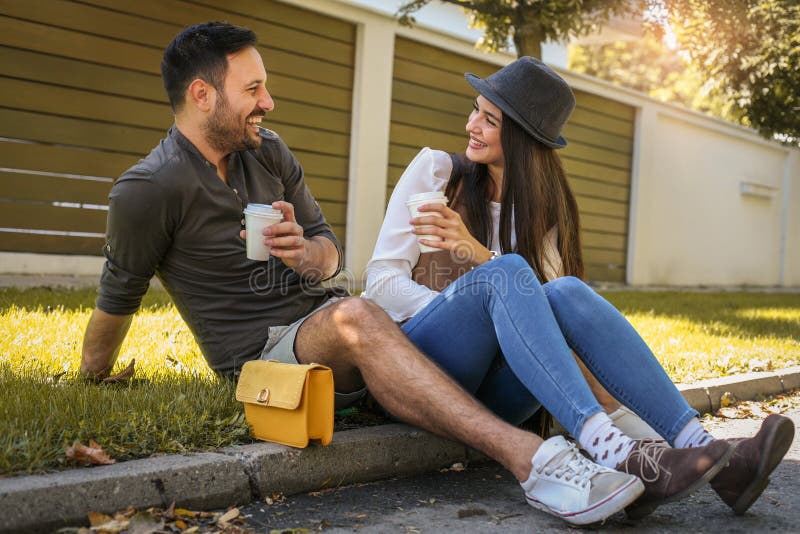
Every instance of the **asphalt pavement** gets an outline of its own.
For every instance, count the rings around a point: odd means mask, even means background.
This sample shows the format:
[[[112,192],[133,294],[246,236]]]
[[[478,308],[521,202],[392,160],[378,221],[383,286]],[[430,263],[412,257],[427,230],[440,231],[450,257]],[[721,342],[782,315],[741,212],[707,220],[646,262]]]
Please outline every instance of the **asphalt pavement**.
[[[412,533],[465,532],[473,533],[574,532],[574,528],[555,518],[532,508],[524,502],[521,490],[514,477],[494,462],[479,462],[462,469],[451,469],[411,478],[400,478],[296,495],[268,503],[263,501],[239,508],[248,528],[256,532],[266,532],[296,529],[323,530],[330,533],[347,532]],[[708,485],[683,501],[659,507],[652,515],[637,522],[628,521],[622,512],[590,530],[606,532],[624,532],[644,531],[656,533],[697,532],[800,532],[800,437],[796,435],[793,445],[782,463],[773,473],[770,484],[761,497],[744,516],[735,516]],[[716,437],[745,437],[755,434],[760,424],[757,418],[729,419],[715,418],[704,422]],[[794,405],[784,414],[792,418],[796,426],[800,423],[800,392]],[[732,413],[734,417],[747,416],[747,413]],[[749,414],[758,418],[764,414]]]
[[[403,424],[388,424],[336,432],[331,446],[311,446],[302,450],[272,443],[262,442],[196,454],[157,456],[110,465],[38,475],[0,478],[0,532],[51,532],[61,527],[86,524],[88,512],[111,514],[130,507],[141,510],[153,507],[165,509],[174,501],[179,507],[198,510],[223,509],[255,502],[251,515],[256,518],[267,498],[277,495],[292,495],[400,477],[408,477],[430,473],[458,462],[468,464],[483,456],[466,447]],[[493,484],[484,488],[471,482],[459,483],[457,471],[452,471],[456,478],[450,479],[435,476],[419,488],[464,488],[448,502],[445,493],[428,495],[412,484],[395,508],[379,498],[373,511],[349,511],[358,522],[369,517],[369,513],[389,519],[396,518],[399,523],[387,525],[388,531],[395,531],[405,522],[437,525],[426,513],[436,513],[449,502],[450,508],[441,518],[475,518],[469,528],[528,528],[528,521],[536,521],[536,528],[564,528],[559,522],[528,509],[515,482],[500,472],[486,475]],[[749,373],[678,386],[689,404],[702,413],[718,410],[724,398],[751,399],[800,389],[800,366],[768,372]],[[464,508],[463,503],[485,498],[482,494],[494,500],[481,509],[490,520],[500,522],[481,526],[482,512]],[[253,526],[281,524],[292,507],[288,504],[286,512],[280,509]],[[324,526],[339,524],[319,514],[301,520]],[[357,496],[354,501],[366,505],[373,500],[366,494]],[[472,464],[463,477],[481,476]],[[342,528],[355,528],[362,523],[345,524]],[[313,508],[310,501],[297,508]],[[748,435],[744,428],[732,430]],[[703,522],[693,527],[706,528]],[[408,481],[399,481],[399,488]]]

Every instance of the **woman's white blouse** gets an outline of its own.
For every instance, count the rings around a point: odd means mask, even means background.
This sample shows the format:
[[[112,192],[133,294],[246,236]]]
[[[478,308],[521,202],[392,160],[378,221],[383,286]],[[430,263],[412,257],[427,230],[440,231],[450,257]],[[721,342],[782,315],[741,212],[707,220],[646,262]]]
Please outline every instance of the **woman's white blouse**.
[[[405,203],[413,194],[434,191],[444,191],[452,171],[452,160],[448,153],[424,147],[405,170],[392,193],[372,257],[366,268],[367,277],[365,290],[362,296],[371,300],[386,310],[394,321],[401,322],[413,316],[435,298],[439,293],[413,281],[410,273],[418,261],[420,253],[416,235],[411,233],[410,216]],[[562,265],[557,249],[557,228],[553,227],[547,234],[545,244],[545,279],[551,280],[561,275]],[[490,202],[493,232],[490,249],[500,253],[499,234],[500,203]],[[516,245],[515,234],[512,227],[512,248]]]

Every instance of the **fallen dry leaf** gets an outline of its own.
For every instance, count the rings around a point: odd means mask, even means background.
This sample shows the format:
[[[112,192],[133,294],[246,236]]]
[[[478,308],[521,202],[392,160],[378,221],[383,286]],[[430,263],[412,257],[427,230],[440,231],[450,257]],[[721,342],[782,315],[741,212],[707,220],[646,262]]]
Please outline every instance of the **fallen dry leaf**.
[[[88,447],[76,440],[73,445],[67,448],[65,452],[67,457],[76,461],[96,465],[106,465],[115,463],[117,461],[112,459],[103,451],[102,447],[93,440],[90,440]]]
[[[91,511],[87,513],[90,525],[90,526],[95,527],[109,522],[115,519],[105,514],[100,513]]]
[[[226,523],[231,521],[239,516],[240,512],[238,508],[232,508],[223,514],[217,521],[217,523]]]
[[[459,462],[452,464],[449,468],[445,468],[441,469],[440,470],[441,473],[445,473],[449,471],[460,472],[465,470],[465,467],[463,463]]]
[[[130,380],[134,375],[135,369],[135,357],[124,370],[114,375],[107,377],[100,382],[106,384],[111,383],[117,383],[126,382]]]
[[[764,360],[757,358],[752,358],[747,363],[749,371],[754,372],[772,371],[773,365],[772,361],[768,359]]]
[[[117,512],[114,516],[114,520],[121,521],[129,519],[134,515],[135,515],[137,511],[135,507],[129,506],[128,508],[120,512]]]
[[[732,393],[728,392],[724,392],[720,399],[720,406],[723,408],[729,407],[737,402],[736,397]]]
[[[264,502],[269,505],[272,505],[277,503],[281,503],[285,501],[285,495],[280,492],[273,492],[271,496],[267,496],[264,498]]]
[[[127,534],[153,534],[163,529],[164,524],[162,520],[160,520],[160,513],[154,509],[148,509],[147,511],[139,512],[133,516],[130,520],[129,526]]]
[[[118,534],[125,530],[127,530],[129,526],[129,521],[122,521],[112,520],[102,524],[91,527],[91,531],[103,534]]]
[[[170,518],[170,519],[174,517],[176,501],[174,499],[167,509],[164,513],[165,518]]]
[[[175,516],[194,517],[198,515],[197,512],[181,508],[177,508],[173,511]]]

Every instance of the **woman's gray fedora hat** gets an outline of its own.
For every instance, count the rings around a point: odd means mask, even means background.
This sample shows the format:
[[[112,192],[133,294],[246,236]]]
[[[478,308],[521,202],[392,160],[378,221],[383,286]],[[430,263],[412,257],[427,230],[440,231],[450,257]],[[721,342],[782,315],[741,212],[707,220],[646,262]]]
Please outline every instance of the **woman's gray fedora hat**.
[[[465,74],[466,80],[483,96],[503,111],[504,115],[512,119],[533,137],[547,146],[557,149],[565,147],[568,143],[561,135],[562,129],[575,107],[575,97],[568,84],[561,77],[539,60],[528,56],[524,56],[484,79],[470,73]]]

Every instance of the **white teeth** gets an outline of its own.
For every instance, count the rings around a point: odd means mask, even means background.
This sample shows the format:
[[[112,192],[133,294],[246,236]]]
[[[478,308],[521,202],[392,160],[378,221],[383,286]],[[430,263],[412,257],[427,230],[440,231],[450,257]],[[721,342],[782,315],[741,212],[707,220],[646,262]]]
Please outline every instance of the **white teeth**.
[[[482,147],[484,147],[488,146],[488,144],[480,142],[474,138],[471,137],[470,139],[473,143]]]

